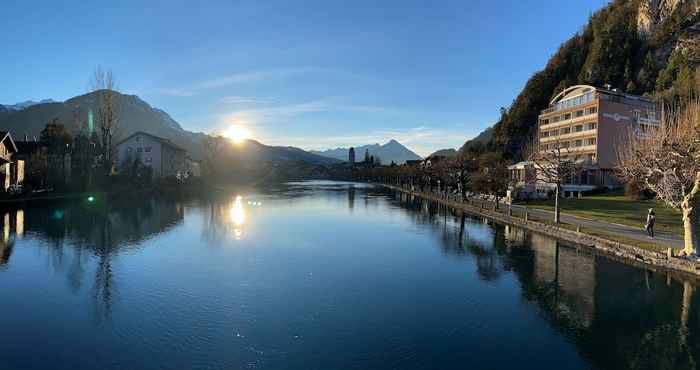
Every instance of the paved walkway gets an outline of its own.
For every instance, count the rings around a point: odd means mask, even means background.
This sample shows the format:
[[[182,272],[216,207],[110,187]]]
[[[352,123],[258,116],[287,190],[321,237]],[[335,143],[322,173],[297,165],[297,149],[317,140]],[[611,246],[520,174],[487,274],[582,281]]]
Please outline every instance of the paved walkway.
[[[667,233],[655,232],[655,239],[650,239],[644,229],[641,220],[639,227],[603,222],[574,216],[561,212],[561,222],[582,226],[582,228],[597,229],[609,234],[615,234],[626,238],[664,246],[671,246],[675,248],[683,248],[684,244],[683,237],[679,235]],[[553,212],[529,207],[527,207],[529,213],[538,217],[553,219]],[[512,205],[513,209],[523,211],[525,207],[521,205]]]

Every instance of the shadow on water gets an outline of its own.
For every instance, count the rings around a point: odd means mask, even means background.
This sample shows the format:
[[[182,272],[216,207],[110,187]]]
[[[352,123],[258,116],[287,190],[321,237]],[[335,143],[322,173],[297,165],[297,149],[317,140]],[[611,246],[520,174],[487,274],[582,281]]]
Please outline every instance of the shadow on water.
[[[113,301],[117,290],[113,278],[113,261],[121,254],[139,249],[143,240],[166,232],[171,228],[182,222],[184,215],[183,205],[178,202],[168,202],[155,199],[128,198],[115,201],[104,200],[95,202],[87,201],[56,203],[48,207],[34,207],[7,209],[1,216],[3,221],[2,236],[0,243],[0,267],[9,265],[14,246],[25,237],[31,237],[41,242],[50,266],[57,272],[65,273],[68,285],[74,293],[80,290],[84,281],[92,281],[91,294],[95,316],[99,320],[110,319]],[[91,260],[95,261],[94,277],[85,276],[87,266]]]
[[[621,369],[696,369],[700,347],[698,333],[700,298],[696,288],[697,282],[691,277],[664,271],[657,271],[624,264],[596,254],[592,251],[567,245],[547,236],[511,226],[502,226],[442,205],[399,192],[379,190],[386,193],[392,204],[405,210],[414,222],[431,231],[440,242],[444,253],[462,257],[475,263],[477,276],[483,281],[494,282],[506,274],[513,274],[519,283],[523,300],[537,306],[545,319],[558,331],[575,344],[580,354],[595,367]]]
[[[465,264],[473,264],[476,278],[496,290],[506,281],[515,281],[522,303],[536,309],[542,319],[575,347],[578,353],[591,367],[617,369],[694,369],[700,348],[698,333],[700,303],[696,281],[683,275],[641,268],[621,263],[582,249],[561,243],[554,239],[515,227],[498,225],[445,206],[408,195],[362,184],[343,183],[287,184],[263,190],[266,198],[294,203],[310,196],[331,199],[352,213],[386,207],[408,218],[413,231],[435,239],[443,255]],[[143,241],[169,232],[184,221],[187,204],[202,215],[202,238],[210,243],[245,236],[242,226],[251,215],[244,213],[243,208],[252,206],[239,197],[227,195],[221,199],[197,200],[191,203],[173,199],[133,199],[90,203],[82,201],[39,208],[19,208],[0,211],[0,272],[12,266],[13,257],[24,239],[30,237],[39,241],[49,264],[55,271],[65,274],[69,286],[74,292],[89,283],[93,309],[98,320],[109,320],[119,291],[115,283],[115,261],[121,254],[138,252],[145,245]]]

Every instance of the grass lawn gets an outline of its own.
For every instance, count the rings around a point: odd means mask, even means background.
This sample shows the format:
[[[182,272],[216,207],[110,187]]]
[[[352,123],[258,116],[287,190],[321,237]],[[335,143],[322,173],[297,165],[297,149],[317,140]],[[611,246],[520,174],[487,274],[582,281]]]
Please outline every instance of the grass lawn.
[[[626,225],[642,228],[645,224],[648,208],[654,208],[657,218],[655,230],[683,235],[682,221],[680,212],[670,208],[655,200],[631,200],[622,195],[616,194],[614,195],[600,195],[590,196],[579,199],[561,199],[560,204],[562,213],[593,220]],[[526,205],[524,202],[520,204],[530,207],[553,211],[554,207],[554,200],[545,200],[543,201],[529,201]]]

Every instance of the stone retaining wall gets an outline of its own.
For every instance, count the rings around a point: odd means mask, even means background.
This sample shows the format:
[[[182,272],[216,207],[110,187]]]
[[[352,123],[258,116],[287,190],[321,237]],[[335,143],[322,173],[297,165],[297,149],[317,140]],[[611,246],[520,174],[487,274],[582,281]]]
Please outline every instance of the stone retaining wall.
[[[415,192],[391,185],[379,184],[385,187],[447,205],[454,208],[463,210],[468,213],[484,217],[502,224],[508,224],[553,237],[574,244],[592,248],[605,254],[622,259],[657,267],[665,268],[700,276],[700,263],[678,258],[669,257],[664,253],[644,249],[604,238],[562,228],[556,226],[506,215],[469,205],[462,202],[457,202],[439,197],[432,194]]]

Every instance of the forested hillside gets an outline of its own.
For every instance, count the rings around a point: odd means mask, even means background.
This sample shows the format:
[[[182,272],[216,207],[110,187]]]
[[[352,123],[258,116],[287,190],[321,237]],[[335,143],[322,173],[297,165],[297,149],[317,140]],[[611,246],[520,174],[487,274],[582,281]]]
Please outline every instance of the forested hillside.
[[[697,83],[696,68],[700,63],[700,17],[698,11],[700,0],[616,0],[594,14],[580,32],[564,43],[551,58],[543,70],[536,73],[529,79],[521,93],[515,98],[511,106],[501,110],[501,119],[495,124],[489,147],[515,159],[519,158],[523,147],[535,130],[539,111],[546,108],[551,98],[568,86],[579,84],[588,84],[596,86],[610,85],[630,93],[644,95],[668,101],[689,95]]]

